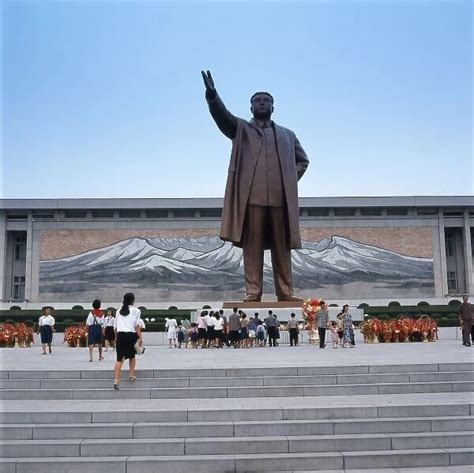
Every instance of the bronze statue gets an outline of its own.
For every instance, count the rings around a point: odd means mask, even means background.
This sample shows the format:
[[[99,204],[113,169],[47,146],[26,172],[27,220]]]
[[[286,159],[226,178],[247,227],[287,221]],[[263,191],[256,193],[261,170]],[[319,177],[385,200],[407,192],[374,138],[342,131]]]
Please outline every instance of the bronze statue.
[[[297,183],[304,173],[309,163],[308,159],[294,132],[278,125],[271,120],[274,101],[272,96],[267,92],[257,92],[250,99],[250,109],[254,118],[249,121],[234,116],[226,108],[216,90],[211,73],[201,71],[206,89],[206,99],[212,116],[221,132],[233,142],[225,193],[220,236],[222,240],[229,241],[243,249],[246,295],[244,302],[257,302],[262,301],[264,250],[270,248],[276,294],[279,301],[297,301],[301,300],[293,295],[291,261],[291,249],[301,248]]]

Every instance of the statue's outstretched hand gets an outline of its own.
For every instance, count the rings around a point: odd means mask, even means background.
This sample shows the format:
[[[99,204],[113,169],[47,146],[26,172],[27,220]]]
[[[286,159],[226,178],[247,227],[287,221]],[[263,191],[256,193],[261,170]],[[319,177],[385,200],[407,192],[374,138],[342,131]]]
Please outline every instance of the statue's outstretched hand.
[[[204,72],[206,71],[201,71],[201,73],[206,89],[206,94],[211,100],[215,98],[216,92],[214,81],[210,72],[210,71]]]

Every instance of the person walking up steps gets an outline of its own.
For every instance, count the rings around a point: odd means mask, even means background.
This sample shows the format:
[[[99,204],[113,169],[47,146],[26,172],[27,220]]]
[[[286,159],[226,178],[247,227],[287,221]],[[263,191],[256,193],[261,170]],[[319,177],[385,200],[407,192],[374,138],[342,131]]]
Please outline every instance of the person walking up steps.
[[[140,310],[134,307],[135,297],[133,293],[125,293],[121,309],[116,313],[116,329],[117,333],[116,342],[116,351],[117,361],[114,367],[114,389],[118,390],[120,385],[121,371],[125,359],[129,359],[129,381],[133,383],[136,379],[136,352],[135,345],[137,341],[142,341],[140,322],[139,324],[141,314]]]

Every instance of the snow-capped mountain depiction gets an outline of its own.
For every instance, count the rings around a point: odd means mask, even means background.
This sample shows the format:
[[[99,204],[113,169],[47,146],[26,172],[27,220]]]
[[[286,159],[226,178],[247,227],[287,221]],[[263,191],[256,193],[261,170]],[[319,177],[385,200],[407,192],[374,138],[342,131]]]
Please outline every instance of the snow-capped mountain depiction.
[[[141,238],[135,237],[101,248],[59,259],[40,262],[40,293],[74,293],[91,292],[95,294],[114,286],[127,287],[170,293],[179,293],[204,291],[241,293],[244,289],[242,251],[228,242],[223,242],[217,237],[183,238]],[[407,256],[395,252],[362,243],[340,236],[333,236],[317,242],[303,241],[303,248],[292,252],[294,287],[296,291],[315,290],[326,286],[365,282],[382,287],[405,289],[411,287],[429,287],[433,285],[433,259]],[[266,252],[264,266],[264,283],[272,291],[273,281],[270,253]]]

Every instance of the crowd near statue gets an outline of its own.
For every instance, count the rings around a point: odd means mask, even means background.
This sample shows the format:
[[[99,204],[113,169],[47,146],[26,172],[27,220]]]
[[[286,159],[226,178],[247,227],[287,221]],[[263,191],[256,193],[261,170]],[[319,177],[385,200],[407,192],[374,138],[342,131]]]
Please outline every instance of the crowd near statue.
[[[276,294],[279,301],[300,301],[293,293],[291,261],[291,249],[302,248],[299,228],[298,183],[310,163],[294,132],[275,123],[271,118],[274,108],[274,99],[269,92],[256,92],[250,99],[250,108],[253,118],[249,121],[235,116],[227,110],[217,92],[211,73],[202,71],[206,92],[206,99],[212,116],[221,132],[233,142],[224,199],[220,238],[243,249],[246,296],[243,302],[260,302],[263,290],[263,276],[264,250],[270,248]]]

